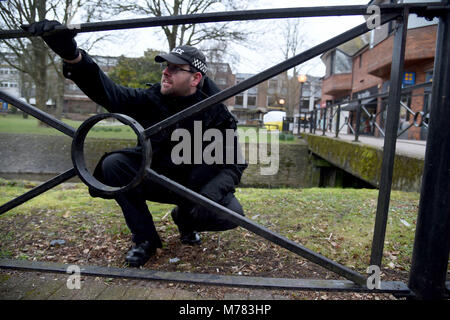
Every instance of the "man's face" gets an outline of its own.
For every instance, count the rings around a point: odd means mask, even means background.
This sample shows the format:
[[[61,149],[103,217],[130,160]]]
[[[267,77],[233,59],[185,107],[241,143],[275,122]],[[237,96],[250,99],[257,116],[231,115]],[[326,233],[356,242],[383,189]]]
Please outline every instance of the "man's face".
[[[162,74],[161,83],[161,94],[165,95],[178,96],[187,96],[195,93],[198,82],[198,76],[202,74],[196,73],[191,72],[188,64],[179,65],[175,64],[167,63],[167,67],[163,70]]]

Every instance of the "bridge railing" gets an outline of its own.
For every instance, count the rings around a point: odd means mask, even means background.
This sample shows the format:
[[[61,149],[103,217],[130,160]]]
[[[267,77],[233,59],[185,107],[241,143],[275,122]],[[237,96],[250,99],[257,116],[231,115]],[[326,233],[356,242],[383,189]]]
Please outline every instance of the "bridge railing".
[[[311,111],[302,111],[297,118],[297,128],[296,133],[306,132],[313,133],[319,130],[321,134],[332,133],[337,139],[341,133],[354,135],[354,141],[359,141],[359,135],[366,135],[380,137],[385,137],[385,127],[386,119],[383,115],[386,111],[388,107],[387,100],[389,94],[386,92],[327,105],[323,108],[315,108]],[[412,127],[422,127],[428,130],[428,125],[430,117],[430,107],[425,108],[426,112],[422,111],[414,111],[406,104],[401,99],[399,112],[404,111],[404,116],[399,122],[397,138],[402,138],[405,133]],[[427,82],[408,87],[402,89],[402,97],[408,98],[409,94],[417,89],[426,88],[431,88],[433,82]],[[431,92],[425,92],[421,94],[416,94],[413,96],[422,96],[424,103],[431,101]],[[375,105],[375,113],[369,111],[367,105]],[[422,134],[419,138],[426,139],[426,136]]]

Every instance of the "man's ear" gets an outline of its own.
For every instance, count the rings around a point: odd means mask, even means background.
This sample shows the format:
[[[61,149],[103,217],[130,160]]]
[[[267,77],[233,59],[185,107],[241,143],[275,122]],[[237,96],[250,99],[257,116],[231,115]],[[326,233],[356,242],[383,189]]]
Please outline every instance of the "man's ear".
[[[193,76],[194,78],[191,84],[193,87],[197,87],[200,82],[201,82],[203,77],[201,73],[200,72],[196,72]]]

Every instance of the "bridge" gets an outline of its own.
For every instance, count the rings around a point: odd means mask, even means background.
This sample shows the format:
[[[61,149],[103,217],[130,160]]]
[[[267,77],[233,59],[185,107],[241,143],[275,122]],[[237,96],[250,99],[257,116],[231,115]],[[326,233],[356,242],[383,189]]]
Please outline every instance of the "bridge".
[[[328,168],[333,167],[338,168],[366,182],[374,187],[379,187],[383,155],[384,139],[366,136],[360,136],[356,142],[354,135],[340,133],[337,139],[334,133],[321,131],[317,129],[316,134],[308,133],[302,133],[302,135],[308,143],[308,148],[315,157],[315,166],[321,168]],[[426,145],[426,141],[397,139],[392,182],[392,188],[396,190],[420,192],[420,188],[422,180]],[[342,186],[342,174],[335,170],[331,170],[331,180],[330,185]]]

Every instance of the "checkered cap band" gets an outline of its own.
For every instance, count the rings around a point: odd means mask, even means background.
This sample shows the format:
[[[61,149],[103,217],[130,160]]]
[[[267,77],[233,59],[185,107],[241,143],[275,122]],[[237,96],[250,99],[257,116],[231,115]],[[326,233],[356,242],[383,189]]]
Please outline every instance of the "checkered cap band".
[[[205,63],[200,60],[196,58],[194,58],[192,62],[192,66],[197,69],[204,74],[208,73],[207,72],[207,67]]]

